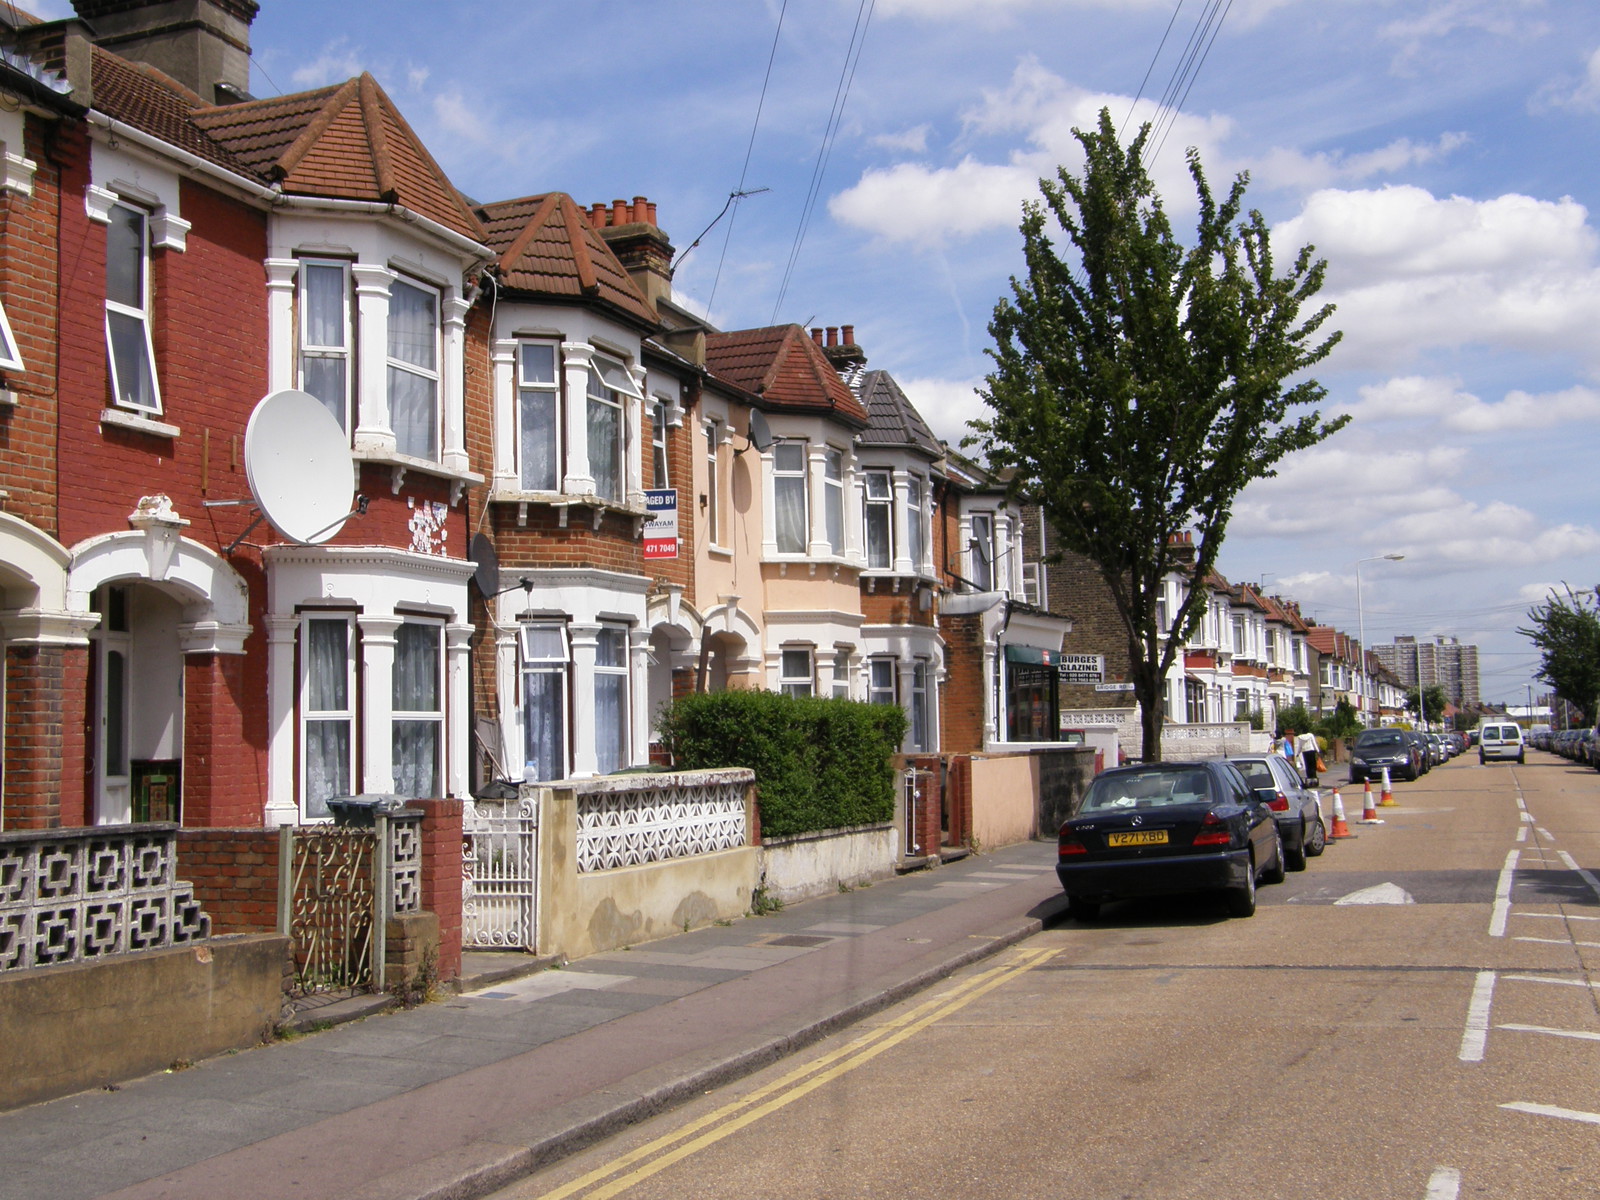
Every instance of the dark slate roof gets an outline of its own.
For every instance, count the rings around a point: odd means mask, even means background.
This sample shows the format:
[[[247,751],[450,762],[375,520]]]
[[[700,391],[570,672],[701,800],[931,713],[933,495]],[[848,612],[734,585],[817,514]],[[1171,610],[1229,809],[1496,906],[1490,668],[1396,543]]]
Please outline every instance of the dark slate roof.
[[[821,349],[799,324],[708,334],[706,341],[706,366],[716,375],[735,387],[760,397],[765,406],[777,411],[829,414],[863,427],[868,421],[866,409],[841,379]]]
[[[587,211],[565,193],[550,193],[483,205],[478,208],[486,243],[497,253],[501,285],[508,292],[530,296],[601,303],[652,329],[660,324],[658,314],[619,261],[603,236],[592,225]]]
[[[873,370],[860,373],[854,389],[868,412],[868,426],[858,435],[858,441],[865,446],[903,447],[918,452],[932,460],[944,457],[943,447],[899,385],[886,370]]]

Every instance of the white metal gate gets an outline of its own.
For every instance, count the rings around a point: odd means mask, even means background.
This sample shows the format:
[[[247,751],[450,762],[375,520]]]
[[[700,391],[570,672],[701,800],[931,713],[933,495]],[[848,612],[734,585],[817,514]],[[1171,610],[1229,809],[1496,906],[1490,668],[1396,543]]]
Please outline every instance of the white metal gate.
[[[510,801],[466,800],[463,822],[464,847],[463,876],[463,943],[465,947],[523,948],[530,951],[536,950],[538,807],[534,797]]]

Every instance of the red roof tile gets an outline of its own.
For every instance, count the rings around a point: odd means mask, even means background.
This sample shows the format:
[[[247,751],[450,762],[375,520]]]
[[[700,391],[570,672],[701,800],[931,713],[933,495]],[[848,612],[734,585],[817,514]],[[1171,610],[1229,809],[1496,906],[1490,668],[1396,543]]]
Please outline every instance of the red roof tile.
[[[500,282],[505,290],[531,296],[588,301],[606,305],[629,318],[652,328],[659,325],[659,316],[598,231],[593,228],[584,209],[565,193],[556,192],[482,205],[478,211],[487,244],[499,254]]]
[[[706,339],[706,364],[714,374],[747,392],[756,394],[775,407],[790,411],[810,411],[835,414],[852,423],[866,425],[867,413],[860,401],[843,382],[823,352],[800,325],[789,325],[711,334]]]

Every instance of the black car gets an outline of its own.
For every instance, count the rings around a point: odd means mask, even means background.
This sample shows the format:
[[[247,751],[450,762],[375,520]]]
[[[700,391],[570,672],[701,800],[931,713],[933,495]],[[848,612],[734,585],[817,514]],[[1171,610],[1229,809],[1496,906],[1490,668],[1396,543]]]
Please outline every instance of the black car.
[[[1249,916],[1255,912],[1257,881],[1282,882],[1287,861],[1274,815],[1231,763],[1215,759],[1198,762],[1144,764],[1105,771],[1094,780],[1076,814],[1060,827],[1057,874],[1069,899],[1069,912],[1081,922],[1096,919],[1103,903],[1116,899],[1215,890],[1224,892],[1232,915]]]
[[[1386,767],[1392,777],[1415,780],[1422,771],[1418,749],[1408,732],[1395,729],[1369,729],[1359,732],[1351,748],[1349,779],[1352,784],[1379,779]]]
[[[1322,855],[1326,845],[1326,830],[1320,808],[1318,793],[1308,785],[1298,765],[1280,754],[1263,754],[1233,757],[1229,759],[1272,811],[1283,843],[1288,869],[1296,871],[1305,870],[1307,858]]]

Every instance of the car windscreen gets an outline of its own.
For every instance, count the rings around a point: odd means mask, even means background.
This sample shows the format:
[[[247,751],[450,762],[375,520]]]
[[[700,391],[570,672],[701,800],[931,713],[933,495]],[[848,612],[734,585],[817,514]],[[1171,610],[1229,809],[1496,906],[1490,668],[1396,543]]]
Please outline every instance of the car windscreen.
[[[1393,731],[1367,731],[1358,735],[1355,744],[1356,748],[1363,749],[1389,747],[1398,747],[1404,744],[1404,739],[1401,733]]]
[[[1078,812],[1082,813],[1125,811],[1209,802],[1209,787],[1206,772],[1192,768],[1153,767],[1147,770],[1122,771],[1098,777],[1091,786]]]

